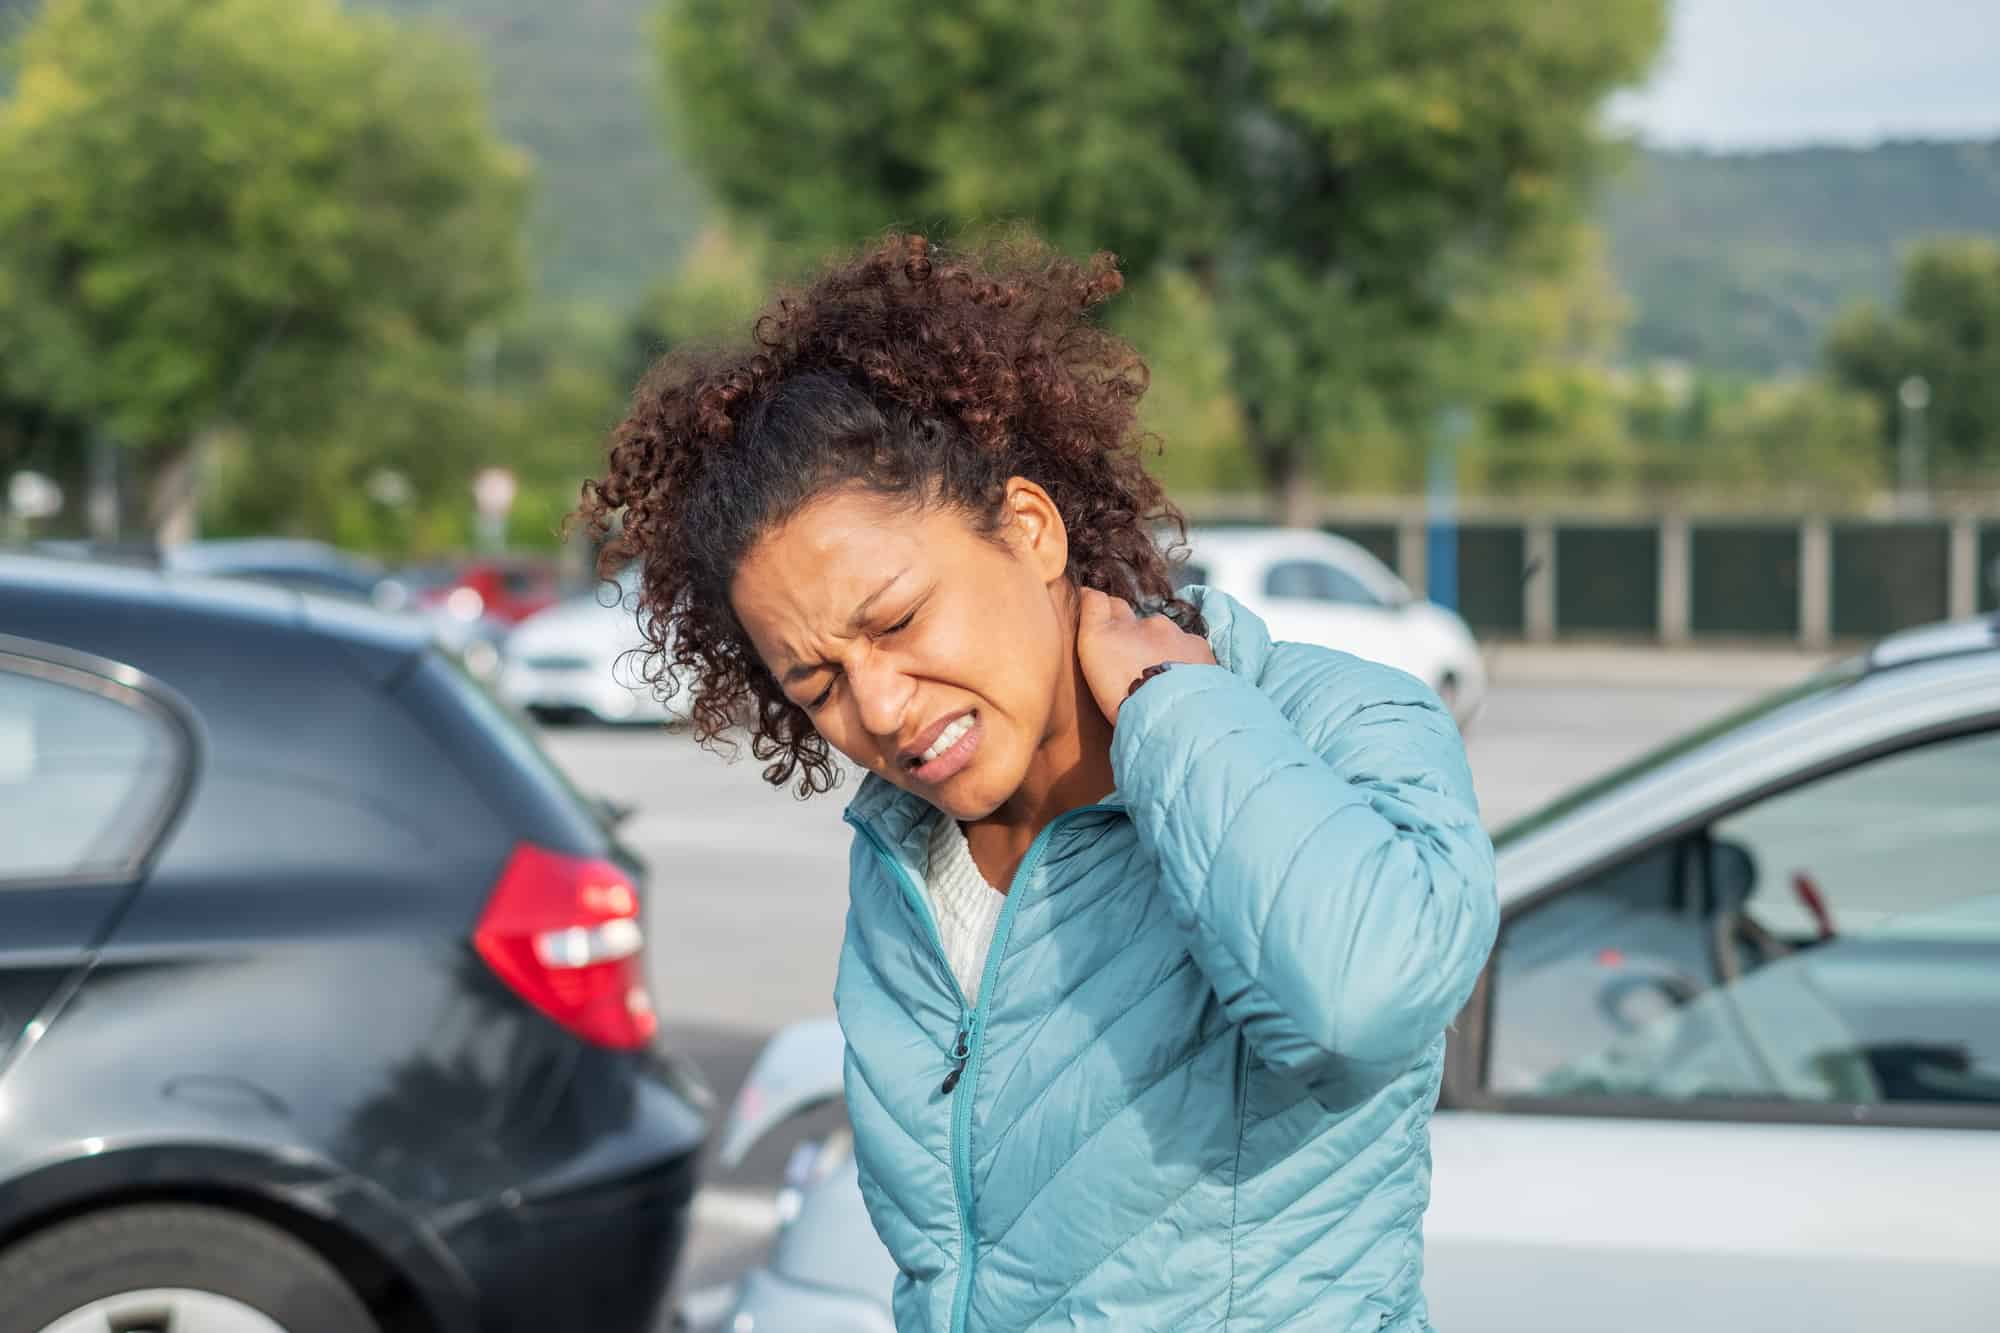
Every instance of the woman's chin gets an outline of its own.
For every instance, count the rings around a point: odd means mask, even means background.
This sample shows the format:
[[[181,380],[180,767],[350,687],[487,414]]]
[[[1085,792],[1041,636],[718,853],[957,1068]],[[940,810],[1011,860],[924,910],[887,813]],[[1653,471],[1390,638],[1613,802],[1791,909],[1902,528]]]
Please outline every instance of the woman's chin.
[[[1000,784],[991,783],[985,764],[975,764],[934,788],[915,787],[916,791],[934,805],[962,823],[973,823],[990,817],[1001,807],[1014,788],[995,790]]]

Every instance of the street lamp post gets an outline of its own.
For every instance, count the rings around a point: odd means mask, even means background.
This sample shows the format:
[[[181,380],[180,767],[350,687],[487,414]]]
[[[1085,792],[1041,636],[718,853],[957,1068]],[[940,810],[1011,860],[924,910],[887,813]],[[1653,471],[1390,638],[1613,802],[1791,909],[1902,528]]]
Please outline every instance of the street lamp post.
[[[1921,374],[1911,374],[1899,384],[1898,481],[1905,507],[1914,512],[1924,508],[1927,497],[1927,453],[1924,435],[1924,414],[1931,401],[1931,386]]]

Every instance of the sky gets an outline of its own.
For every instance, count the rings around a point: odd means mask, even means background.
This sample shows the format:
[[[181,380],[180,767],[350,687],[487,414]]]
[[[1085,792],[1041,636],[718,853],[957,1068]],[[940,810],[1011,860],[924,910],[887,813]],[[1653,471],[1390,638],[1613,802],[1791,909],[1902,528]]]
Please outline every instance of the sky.
[[[1612,119],[1658,145],[1741,150],[1815,143],[1867,144],[1894,137],[2000,137],[2000,4],[1993,0],[1673,0],[1672,33],[1650,85],[1613,103]]]

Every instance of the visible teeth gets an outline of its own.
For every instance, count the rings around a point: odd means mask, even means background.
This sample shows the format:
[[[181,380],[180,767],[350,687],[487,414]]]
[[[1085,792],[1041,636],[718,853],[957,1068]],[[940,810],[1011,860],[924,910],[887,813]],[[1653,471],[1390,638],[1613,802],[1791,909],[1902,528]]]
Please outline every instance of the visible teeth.
[[[947,726],[937,739],[921,756],[920,763],[928,763],[936,759],[958,742],[972,727],[974,720],[974,714],[968,713]]]

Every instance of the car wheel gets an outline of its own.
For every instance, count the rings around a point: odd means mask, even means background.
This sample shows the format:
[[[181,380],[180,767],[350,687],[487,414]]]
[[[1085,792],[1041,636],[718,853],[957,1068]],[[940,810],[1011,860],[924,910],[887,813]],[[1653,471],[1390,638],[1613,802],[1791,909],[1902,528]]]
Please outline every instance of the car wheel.
[[[265,1223],[206,1206],[148,1205],[111,1209],[58,1224],[0,1253],[0,1329],[25,1333],[380,1333],[364,1305],[330,1265],[296,1239]]]
[[[1454,717],[1458,716],[1461,690],[1459,679],[1456,673],[1447,671],[1440,677],[1434,689],[1440,700]]]

